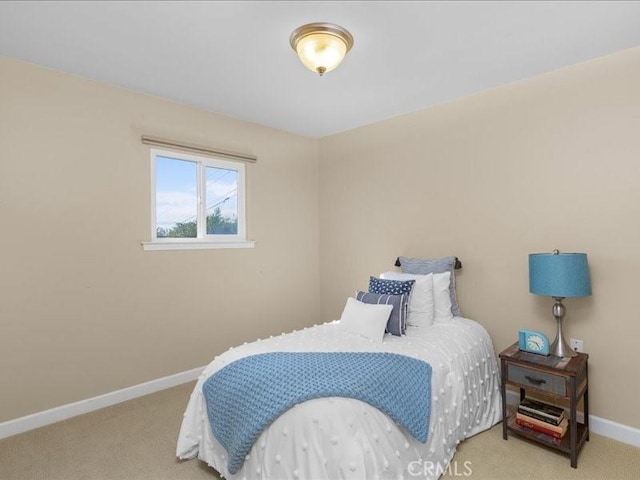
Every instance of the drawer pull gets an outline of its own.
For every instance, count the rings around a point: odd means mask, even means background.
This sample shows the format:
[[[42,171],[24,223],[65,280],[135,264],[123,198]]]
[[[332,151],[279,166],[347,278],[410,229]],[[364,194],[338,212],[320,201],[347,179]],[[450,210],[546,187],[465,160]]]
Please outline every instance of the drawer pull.
[[[531,384],[538,385],[538,386],[543,384],[546,383],[546,380],[542,379],[537,379],[527,375],[525,377]]]

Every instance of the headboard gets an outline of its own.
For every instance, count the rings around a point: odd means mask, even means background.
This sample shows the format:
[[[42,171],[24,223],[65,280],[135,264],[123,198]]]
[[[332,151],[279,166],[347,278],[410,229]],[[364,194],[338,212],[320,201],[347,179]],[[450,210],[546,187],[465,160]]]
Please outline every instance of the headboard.
[[[457,256],[455,259],[455,262],[454,269],[460,269],[462,268],[462,264],[458,258]],[[401,266],[400,260],[399,256],[395,261],[394,266],[399,267]]]

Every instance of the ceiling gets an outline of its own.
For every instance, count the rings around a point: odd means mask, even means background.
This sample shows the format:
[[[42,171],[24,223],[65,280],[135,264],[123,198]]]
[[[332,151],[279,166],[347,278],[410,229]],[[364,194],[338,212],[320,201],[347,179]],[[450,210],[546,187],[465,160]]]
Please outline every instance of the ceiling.
[[[380,2],[300,2],[278,1],[242,2],[0,2],[0,54],[102,81],[305,136],[322,137],[445,102],[480,91],[617,51],[640,45],[640,2]],[[302,24],[318,21],[336,23],[350,30],[356,44],[338,69],[321,77],[304,68],[289,45],[289,33]]]

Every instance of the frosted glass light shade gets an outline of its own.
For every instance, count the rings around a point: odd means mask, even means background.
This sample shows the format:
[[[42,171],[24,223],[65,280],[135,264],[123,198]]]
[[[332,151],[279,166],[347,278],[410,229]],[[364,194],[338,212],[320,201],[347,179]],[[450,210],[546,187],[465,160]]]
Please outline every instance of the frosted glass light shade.
[[[309,69],[315,72],[327,73],[335,69],[342,61],[346,53],[346,45],[342,40],[332,35],[323,33],[309,35],[301,39],[298,43],[296,50],[303,64]]]
[[[318,73],[322,75],[335,69],[342,61],[353,44],[353,39],[350,33],[341,27],[335,25],[323,23],[312,23],[300,27],[293,32],[290,38],[291,45],[297,53],[302,63],[310,70]]]

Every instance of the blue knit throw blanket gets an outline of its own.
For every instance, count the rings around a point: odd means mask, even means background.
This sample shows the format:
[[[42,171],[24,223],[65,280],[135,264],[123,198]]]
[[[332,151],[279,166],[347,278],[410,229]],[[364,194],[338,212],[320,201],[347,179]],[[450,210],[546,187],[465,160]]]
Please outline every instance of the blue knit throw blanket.
[[[325,352],[277,352],[248,356],[233,362],[212,375],[202,386],[213,434],[228,452],[228,471],[235,474],[241,467],[252,446],[263,430],[282,414],[295,405],[308,400],[324,397],[346,397],[361,400],[379,409],[405,428],[419,441],[426,442],[429,423],[431,402],[431,366],[427,363],[407,356],[387,353]]]

